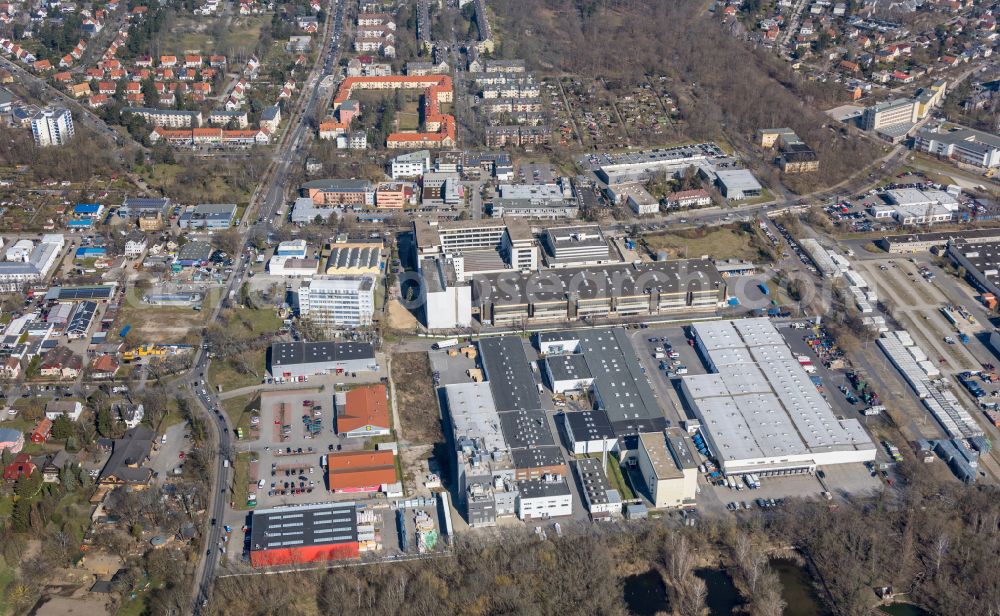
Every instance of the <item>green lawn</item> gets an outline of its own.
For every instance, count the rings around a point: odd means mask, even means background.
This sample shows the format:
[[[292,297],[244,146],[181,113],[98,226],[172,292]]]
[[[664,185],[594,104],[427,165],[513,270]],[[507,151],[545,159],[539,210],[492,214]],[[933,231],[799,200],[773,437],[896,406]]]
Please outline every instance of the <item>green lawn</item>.
[[[251,460],[251,452],[238,452],[234,464],[233,494],[232,498],[235,510],[247,510],[247,488],[249,484],[249,467]]]
[[[259,394],[252,393],[222,401],[223,408],[233,424],[244,429],[244,433],[251,427],[249,422],[251,411],[260,409],[260,403]]]
[[[266,357],[266,349],[251,351],[253,356],[252,363],[259,368],[258,374],[244,374],[237,370],[234,363],[230,360],[216,360],[211,363],[208,374],[208,381],[213,388],[221,385],[223,392],[260,384],[264,374]]]
[[[610,453],[607,457],[606,474],[610,483],[612,488],[617,490],[624,500],[632,499],[636,498],[635,494],[628,483],[623,474],[618,457]],[[591,456],[600,459],[601,455],[593,455]]]
[[[274,333],[282,327],[282,320],[277,316],[276,311],[270,308],[261,309],[237,309],[227,313],[227,328],[238,328],[242,335],[251,335],[255,336],[267,333]]]
[[[719,228],[708,232],[700,236],[691,237],[670,233],[647,235],[643,239],[655,254],[658,250],[666,250],[676,257],[698,258],[703,255],[709,255],[715,259],[728,259],[733,258],[749,260],[759,259],[759,253],[751,244],[751,236],[737,229],[729,228]]]
[[[7,565],[1,557],[0,560],[0,614],[7,614],[6,601],[6,594],[8,586],[15,580],[15,572],[14,568]]]

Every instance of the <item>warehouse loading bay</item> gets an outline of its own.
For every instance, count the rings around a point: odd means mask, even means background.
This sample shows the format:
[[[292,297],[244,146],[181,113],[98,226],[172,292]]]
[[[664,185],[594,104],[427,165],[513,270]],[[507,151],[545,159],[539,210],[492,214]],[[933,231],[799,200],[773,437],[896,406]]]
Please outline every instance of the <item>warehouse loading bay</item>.
[[[719,485],[706,472],[699,475],[698,507],[702,512],[724,514],[733,502],[755,507],[756,499],[775,500],[792,497],[823,498],[828,494],[837,498],[880,491],[892,478],[891,471],[879,472],[878,467],[888,468],[892,462],[887,453],[880,450],[877,463],[869,467],[861,464],[840,465],[821,469],[820,473],[763,478],[759,489],[738,491]],[[629,338],[660,407],[671,426],[683,426],[687,416],[680,393],[680,376],[704,374],[707,370],[697,352],[688,342],[684,328],[679,326],[651,327],[629,331]],[[804,320],[775,322],[794,354],[812,357],[816,370],[815,374],[823,384],[823,394],[838,416],[866,420],[861,412],[866,406],[851,387],[844,369],[827,369],[803,339],[811,331]],[[560,413],[591,409],[588,400],[554,397],[541,373],[537,350],[525,339],[525,349],[534,369],[536,384],[542,387],[542,398],[553,434],[557,436],[567,461],[574,459],[561,421],[557,420]],[[477,361],[461,354],[443,350],[429,352],[437,386],[483,380]],[[625,467],[622,471],[633,487],[633,492],[650,506],[639,469]],[[574,492],[574,517],[582,515],[583,506],[575,480],[569,484]],[[663,353],[665,343],[671,352]],[[463,520],[456,511],[455,520]],[[855,403],[848,402],[848,393]],[[701,463],[707,459],[699,455]]]
[[[887,297],[892,303],[893,313],[901,328],[906,330],[953,385],[953,390],[972,412],[973,416],[988,438],[995,443],[1000,436],[1000,430],[993,426],[978,409],[980,403],[1000,402],[1000,386],[973,377],[988,393],[982,400],[976,400],[957,377],[965,371],[991,373],[1000,362],[988,342],[994,326],[971,286],[951,275],[933,263],[929,254],[919,253],[914,255],[885,257],[858,262],[858,267],[880,297]],[[944,432],[918,401],[914,403],[920,414],[911,424],[911,431],[923,438],[943,438]],[[1000,478],[1000,467],[995,449],[990,455],[981,457],[982,469]],[[909,397],[909,389],[903,384],[899,389]],[[890,364],[886,370],[894,371]]]

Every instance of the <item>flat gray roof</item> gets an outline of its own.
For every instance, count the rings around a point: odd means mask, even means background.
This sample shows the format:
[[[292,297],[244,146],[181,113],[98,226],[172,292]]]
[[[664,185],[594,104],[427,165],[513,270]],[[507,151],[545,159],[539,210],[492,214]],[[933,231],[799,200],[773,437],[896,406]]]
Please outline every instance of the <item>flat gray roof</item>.
[[[682,377],[685,395],[719,450],[714,452],[721,460],[734,461],[802,455],[812,452],[871,448],[871,441],[856,420],[838,420],[830,407],[770,321],[764,318],[698,323],[692,325],[699,348],[716,371],[712,374]],[[744,358],[748,351],[753,362],[727,360],[737,355]]]
[[[575,462],[576,470],[587,497],[587,501],[592,504],[605,504],[609,503],[608,493],[612,488],[602,467],[601,460],[596,458],[578,458]]]
[[[518,448],[541,447],[554,445],[554,441],[545,412],[541,410],[518,410],[499,413],[499,417],[502,430],[507,442],[511,448]]]
[[[609,422],[618,436],[661,430],[667,427],[667,422],[651,389],[625,330],[621,328],[578,330],[540,334],[539,341],[576,340],[594,378],[593,385],[597,392],[599,407],[607,416]]]
[[[588,411],[569,412],[565,413],[565,420],[568,424],[574,440],[581,441],[589,441],[614,439],[616,436],[612,426],[604,412],[587,410]]]
[[[583,355],[574,354],[572,355],[561,355],[548,357],[545,359],[548,369],[554,380],[558,381],[571,380],[579,380],[592,379],[593,377],[586,359]]]
[[[493,393],[498,411],[535,410],[542,408],[534,375],[528,360],[522,339],[517,336],[508,336],[481,338],[478,343],[486,377]]]
[[[487,300],[497,305],[529,304],[527,292],[529,288],[534,302],[567,300],[571,293],[580,299],[639,296],[652,291],[668,294],[695,292],[716,292],[723,281],[714,264],[708,260],[676,260],[663,262],[633,264],[615,264],[573,269],[561,269],[527,274],[511,271],[473,275],[473,300],[481,303]]]
[[[283,342],[271,344],[271,366],[284,366],[317,363],[371,359],[375,358],[374,348],[370,343],[348,342]]]
[[[527,498],[539,498],[572,495],[570,489],[567,483],[563,478],[558,481],[547,481],[540,479],[526,479],[517,482],[518,489],[522,497]]]
[[[560,447],[555,445],[528,448],[512,449],[511,455],[514,462],[515,467],[521,469],[557,466],[566,463],[561,453]]]

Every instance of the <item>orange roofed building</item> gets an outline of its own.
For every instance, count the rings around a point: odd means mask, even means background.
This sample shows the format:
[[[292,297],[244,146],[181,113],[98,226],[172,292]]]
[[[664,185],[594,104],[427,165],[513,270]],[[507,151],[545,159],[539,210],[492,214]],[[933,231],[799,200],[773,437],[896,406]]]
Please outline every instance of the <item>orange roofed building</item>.
[[[390,149],[411,149],[456,147],[456,125],[454,115],[441,113],[441,104],[453,101],[453,89],[451,77],[445,75],[416,76],[348,77],[341,84],[333,104],[335,110],[350,98],[355,89],[381,89],[385,90],[408,89],[425,89],[424,122],[427,132],[401,133],[392,133],[387,137],[386,146]]]
[[[343,394],[338,395],[336,401],[337,405],[336,428],[337,433],[352,437],[364,437],[384,435],[390,434],[390,427],[386,385],[375,385],[355,388]]]
[[[334,453],[327,456],[329,489],[334,492],[370,492],[379,490],[383,485],[396,483],[398,479],[394,462],[394,453],[389,449],[379,451],[363,451]]]

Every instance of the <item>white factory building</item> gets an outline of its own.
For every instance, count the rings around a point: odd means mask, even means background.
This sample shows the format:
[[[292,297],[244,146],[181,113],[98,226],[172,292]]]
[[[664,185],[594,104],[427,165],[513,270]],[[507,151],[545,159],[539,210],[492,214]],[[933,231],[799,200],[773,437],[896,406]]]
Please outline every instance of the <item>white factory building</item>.
[[[814,471],[818,467],[875,460],[876,446],[856,419],[838,419],[772,323],[765,318],[695,323],[692,328],[697,348],[710,370],[711,374],[682,377],[682,391],[701,424],[701,431],[725,475],[752,473],[772,475]]]

